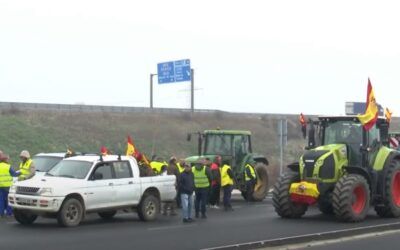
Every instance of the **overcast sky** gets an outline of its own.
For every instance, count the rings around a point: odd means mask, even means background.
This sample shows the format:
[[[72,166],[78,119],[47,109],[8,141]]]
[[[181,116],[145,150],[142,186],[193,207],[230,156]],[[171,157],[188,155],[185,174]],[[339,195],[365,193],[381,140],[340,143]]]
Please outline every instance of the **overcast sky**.
[[[1,101],[138,106],[149,106],[149,73],[157,73],[157,63],[189,58],[195,71],[195,108],[248,112],[277,113],[344,114],[345,101],[366,101],[367,78],[370,77],[378,102],[392,109],[397,117],[400,112],[399,102],[400,66],[400,4],[395,1],[329,1],[205,0],[149,0],[143,1],[121,0],[70,0],[66,1],[50,0],[0,0],[0,71]],[[189,82],[164,85],[156,85],[154,91],[154,107],[190,108]]]

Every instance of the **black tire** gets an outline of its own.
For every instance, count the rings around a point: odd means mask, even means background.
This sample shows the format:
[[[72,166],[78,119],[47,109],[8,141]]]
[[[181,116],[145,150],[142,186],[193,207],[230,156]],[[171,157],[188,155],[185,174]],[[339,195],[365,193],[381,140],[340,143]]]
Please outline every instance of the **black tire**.
[[[160,211],[160,200],[156,197],[152,195],[145,195],[139,205],[138,210],[138,215],[141,221],[152,221],[156,219]]]
[[[356,222],[364,220],[368,212],[370,204],[370,190],[367,181],[363,176],[355,174],[349,174],[340,178],[336,184],[334,189],[333,194],[332,200],[334,213],[337,218],[342,221],[347,222]]]
[[[250,200],[255,201],[260,201],[264,200],[268,193],[269,186],[269,182],[267,169],[267,165],[261,162],[258,162],[255,167],[255,170],[257,178],[257,182],[254,189],[253,196]]]
[[[59,212],[58,211],[57,218],[58,224],[61,226],[67,227],[71,227],[78,226],[83,218],[83,207],[80,201],[74,198],[68,198],[68,199],[64,201]]]
[[[280,176],[278,180],[274,186],[272,202],[274,207],[277,214],[283,218],[299,218],[303,216],[307,210],[308,205],[304,204],[297,204],[292,202],[290,197],[289,190],[292,183],[300,181],[298,174],[286,173]]]
[[[332,197],[332,191],[328,191],[324,196],[320,196],[318,200],[318,205],[319,211],[320,211],[324,214],[333,214]]]
[[[400,162],[394,159],[389,166],[384,180],[383,181],[384,185],[383,196],[383,200],[382,204],[378,204],[375,208],[376,213],[381,217],[400,217]]]
[[[14,217],[16,220],[18,222],[23,225],[28,225],[32,224],[36,220],[38,216],[27,211],[20,210],[14,209],[13,211]]]
[[[111,219],[116,215],[117,211],[115,210],[111,211],[99,212],[98,215],[103,219],[107,220]]]

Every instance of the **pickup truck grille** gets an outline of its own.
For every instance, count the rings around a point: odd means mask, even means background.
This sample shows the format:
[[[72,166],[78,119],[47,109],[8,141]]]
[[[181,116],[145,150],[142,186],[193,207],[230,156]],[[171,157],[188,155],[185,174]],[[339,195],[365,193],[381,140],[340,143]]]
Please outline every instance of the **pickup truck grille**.
[[[34,187],[29,187],[17,186],[17,188],[16,193],[19,194],[32,195],[36,195],[40,188]]]

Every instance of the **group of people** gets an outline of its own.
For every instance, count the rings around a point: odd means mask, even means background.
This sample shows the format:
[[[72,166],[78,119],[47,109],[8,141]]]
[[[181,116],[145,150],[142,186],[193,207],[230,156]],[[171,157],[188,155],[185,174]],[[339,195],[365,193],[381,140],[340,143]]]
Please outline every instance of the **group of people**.
[[[13,182],[13,177],[18,177],[19,181],[25,180],[31,178],[35,173],[35,169],[33,161],[32,161],[29,153],[27,150],[23,150],[20,154],[21,161],[19,165],[19,169],[16,171],[11,167],[10,163],[10,159],[8,155],[0,151],[0,217],[3,218],[7,216],[12,216],[12,210],[8,203],[8,197],[9,189]]]
[[[222,161],[221,156],[216,156],[213,162],[208,158],[203,158],[195,162],[190,165],[183,160],[177,161],[176,157],[171,157],[168,163],[159,158],[151,162],[151,167],[154,173],[162,175],[175,175],[177,180],[176,184],[177,192],[177,197],[176,202],[167,202],[163,205],[162,214],[167,214],[168,210],[172,216],[177,214],[175,210],[178,205],[182,210],[183,222],[193,222],[192,213],[193,206],[194,204],[195,218],[207,219],[207,207],[214,208],[219,208],[220,202],[220,197],[221,189],[223,192],[223,206],[225,211],[232,211],[231,199],[231,195],[235,181],[235,177],[228,160]],[[247,188],[248,192],[253,191],[256,178],[254,168],[249,164],[247,164],[245,177],[249,187]],[[249,192],[249,198],[251,195]]]

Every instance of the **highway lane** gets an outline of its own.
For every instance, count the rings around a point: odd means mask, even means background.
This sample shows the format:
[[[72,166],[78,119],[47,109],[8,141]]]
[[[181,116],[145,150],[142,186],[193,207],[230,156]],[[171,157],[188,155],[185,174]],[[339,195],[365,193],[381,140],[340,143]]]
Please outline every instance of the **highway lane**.
[[[314,233],[395,222],[400,222],[400,219],[384,219],[377,217],[372,209],[366,221],[359,223],[338,223],[333,216],[322,215],[316,208],[311,208],[302,219],[289,220],[278,218],[273,209],[270,197],[263,202],[246,204],[243,200],[236,196],[234,203],[235,212],[225,212],[221,210],[209,210],[208,219],[199,219],[193,224],[183,224],[180,216],[174,217],[160,216],[159,220],[149,223],[141,222],[135,214],[119,214],[112,221],[104,221],[96,215],[91,215],[77,228],[59,228],[55,220],[49,219],[40,219],[31,226],[21,226],[12,220],[0,221],[1,249],[9,250],[18,249],[58,249],[62,250],[73,249],[94,249],[98,250],[138,249],[200,249],[249,242]]]

